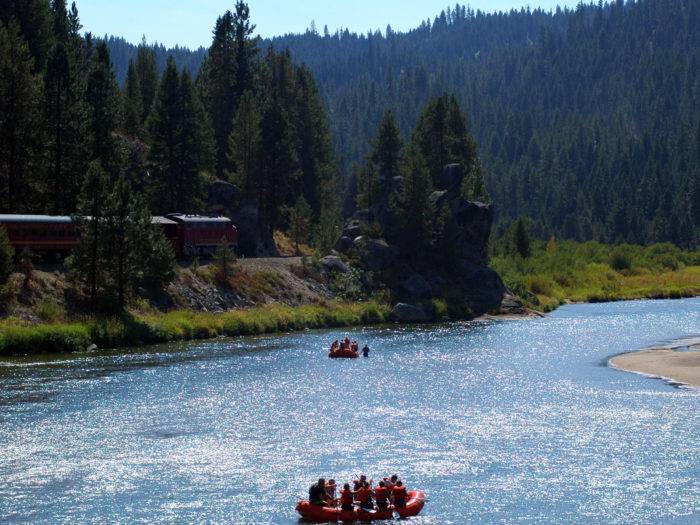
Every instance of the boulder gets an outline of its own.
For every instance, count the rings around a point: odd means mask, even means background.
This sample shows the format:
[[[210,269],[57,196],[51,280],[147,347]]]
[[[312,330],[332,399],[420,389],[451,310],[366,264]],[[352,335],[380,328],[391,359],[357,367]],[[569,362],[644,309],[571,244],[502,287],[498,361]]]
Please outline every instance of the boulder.
[[[410,277],[401,283],[400,290],[407,296],[413,299],[425,299],[431,297],[432,293],[432,288],[428,281],[420,274],[415,274]]]
[[[341,273],[345,273],[349,271],[348,266],[344,263],[340,257],[334,255],[330,255],[320,259],[320,264],[325,268],[329,270]]]
[[[465,292],[465,301],[474,314],[479,315],[500,309],[503,298],[508,290],[497,273],[493,270],[486,266],[478,265],[466,262],[459,266],[459,277],[460,283]]]
[[[393,308],[391,312],[391,317],[394,321],[402,323],[420,323],[430,321],[429,316],[419,307],[404,303],[398,303]]]
[[[395,263],[398,257],[399,253],[397,248],[388,244],[382,239],[372,239],[366,236],[360,236],[353,241],[354,247],[357,250],[361,265],[366,269],[373,271],[381,271],[387,269]]]
[[[353,239],[347,236],[343,236],[339,238],[334,247],[336,251],[343,254],[348,252],[352,248],[353,244]]]
[[[353,219],[347,224],[343,230],[342,235],[343,237],[347,237],[351,239],[354,239],[362,235],[364,231],[364,228],[361,221]]]

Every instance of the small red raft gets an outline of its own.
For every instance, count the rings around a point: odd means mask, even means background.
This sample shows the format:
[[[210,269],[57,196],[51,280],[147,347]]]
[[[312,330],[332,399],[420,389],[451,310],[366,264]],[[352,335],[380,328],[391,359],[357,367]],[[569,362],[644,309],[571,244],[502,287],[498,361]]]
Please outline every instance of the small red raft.
[[[349,358],[353,359],[355,358],[359,358],[359,353],[350,349],[341,349],[343,350],[337,349],[339,350],[334,350],[329,353],[329,357],[334,359],[343,358]]]
[[[393,519],[395,512],[402,518],[406,518],[418,515],[422,510],[426,501],[424,491],[408,491],[408,498],[406,507],[400,508],[395,508],[391,505],[385,510],[369,511],[357,508],[353,511],[343,511],[339,508],[323,507],[312,505],[306,500],[300,501],[297,505],[296,510],[304,520],[315,522],[362,521],[388,520]]]

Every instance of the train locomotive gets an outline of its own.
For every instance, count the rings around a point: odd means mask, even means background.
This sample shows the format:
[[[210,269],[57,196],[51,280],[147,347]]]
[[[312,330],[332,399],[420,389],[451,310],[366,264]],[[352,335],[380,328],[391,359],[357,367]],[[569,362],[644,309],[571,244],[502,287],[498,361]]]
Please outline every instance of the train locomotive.
[[[151,222],[162,228],[178,259],[212,256],[219,247],[223,245],[234,247],[238,244],[238,230],[227,217],[180,214],[174,213],[163,216],[154,216]],[[38,255],[61,258],[69,254],[79,244],[79,232],[71,216],[25,215],[0,215],[0,226],[6,229],[11,244],[17,254],[26,249]]]

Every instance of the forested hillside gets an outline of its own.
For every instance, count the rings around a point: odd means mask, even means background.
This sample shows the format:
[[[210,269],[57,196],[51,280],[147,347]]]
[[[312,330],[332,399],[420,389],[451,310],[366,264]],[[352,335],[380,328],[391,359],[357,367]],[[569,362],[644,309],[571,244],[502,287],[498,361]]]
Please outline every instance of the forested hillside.
[[[295,57],[307,63],[316,75],[328,105],[336,143],[346,163],[361,160],[369,150],[369,140],[386,108],[394,110],[404,134],[411,130],[426,99],[445,92],[455,93],[468,115],[486,169],[488,186],[501,221],[528,214],[539,236],[646,243],[668,239],[683,246],[697,243],[700,220],[700,75],[700,3],[693,0],[642,0],[624,3],[619,1],[552,13],[525,10],[503,14],[482,14],[457,5],[408,34],[395,34],[389,27],[385,34],[307,34],[274,39],[275,46],[292,48]]]
[[[469,118],[470,127],[478,142],[490,192],[502,225],[523,213],[534,220],[533,229],[538,236],[646,243],[669,240],[685,246],[697,245],[700,210],[698,191],[700,172],[700,75],[700,4],[692,0],[619,0],[550,13],[535,9],[487,15],[459,5],[405,34],[390,30],[363,35],[343,31],[290,35],[272,40],[277,49],[289,48],[295,60],[306,63],[315,75],[329,111],[333,138],[346,179],[351,178],[353,162],[362,162],[371,149],[370,142],[386,109],[392,109],[406,139],[416,123],[419,112],[428,100],[446,92],[455,94]],[[196,60],[181,60],[193,66]]]
[[[155,48],[141,44],[128,62],[123,87],[118,84],[108,43],[83,32],[75,2],[69,8],[64,0],[14,0],[0,3],[0,213],[75,215],[81,241],[69,263],[93,301],[104,296],[124,307],[129,292],[155,277],[160,286],[172,276],[173,255],[160,230],[151,226],[151,214],[209,212],[209,184],[236,182],[236,191],[256,219],[248,227],[271,244],[274,231],[289,229],[291,208],[297,205],[299,221],[306,224],[301,241],[331,237],[322,228],[336,228],[336,171],[327,118],[314,80],[307,67],[294,65],[290,53],[259,48],[247,4],[241,1],[215,21],[213,40],[202,67],[192,75],[189,67],[179,67],[171,55],[161,71],[158,66],[159,56]]]

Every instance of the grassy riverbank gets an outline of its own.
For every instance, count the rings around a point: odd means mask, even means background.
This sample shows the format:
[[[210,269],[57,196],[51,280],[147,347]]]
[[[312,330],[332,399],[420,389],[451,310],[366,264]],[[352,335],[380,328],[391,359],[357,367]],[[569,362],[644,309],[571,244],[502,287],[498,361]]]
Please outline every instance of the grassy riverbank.
[[[646,247],[633,245],[609,246],[594,242],[579,243],[568,241],[559,243],[552,241],[546,243],[535,241],[531,257],[526,258],[515,256],[497,256],[492,259],[491,266],[500,273],[507,285],[533,308],[545,311],[551,311],[567,301],[582,302],[595,302],[640,299],[679,298],[700,295],[700,251],[688,252],[669,244],[659,244]]]
[[[0,355],[6,356],[74,352],[83,351],[93,344],[101,348],[115,348],[184,340],[205,339],[221,336],[240,336],[293,331],[309,328],[325,328],[377,324],[387,321],[390,308],[375,302],[361,303],[330,303],[326,305],[307,305],[295,307],[276,305],[245,309],[222,313],[207,313],[188,311],[148,314],[129,314],[118,318],[86,319],[79,322],[30,325],[11,318],[0,322]]]

